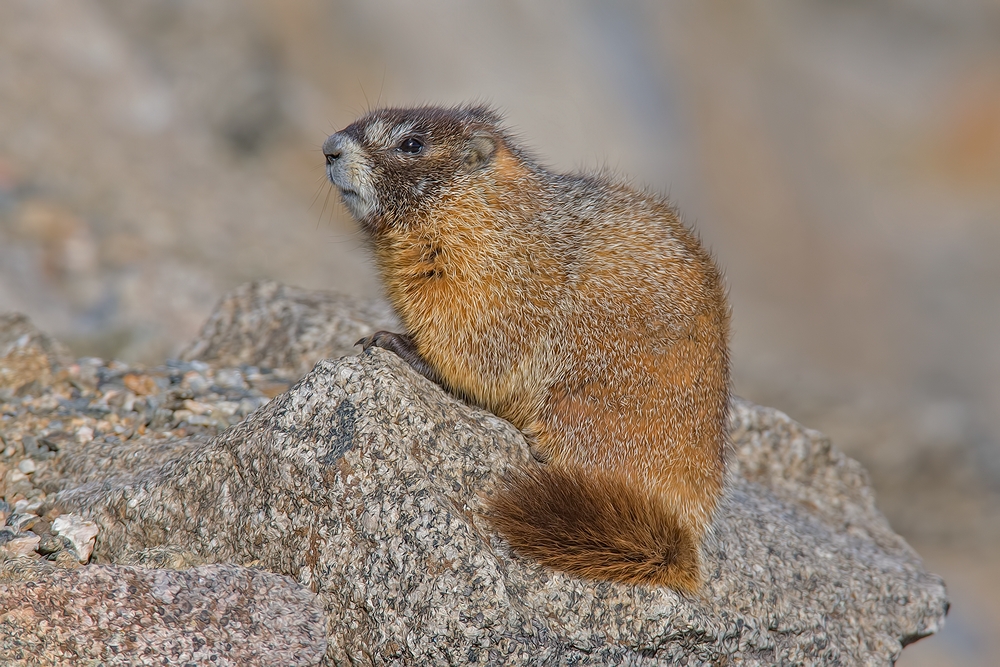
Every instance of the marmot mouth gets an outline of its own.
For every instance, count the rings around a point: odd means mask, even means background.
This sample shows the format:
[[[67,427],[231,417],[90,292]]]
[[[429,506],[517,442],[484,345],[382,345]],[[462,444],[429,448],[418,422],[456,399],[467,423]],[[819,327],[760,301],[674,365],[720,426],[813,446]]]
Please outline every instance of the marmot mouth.
[[[342,202],[348,209],[356,220],[362,220],[368,217],[373,211],[373,203],[364,197],[359,191],[348,188],[338,188],[340,192]]]
[[[343,174],[334,172],[328,168],[327,178],[333,186],[337,188],[342,195],[358,197],[360,196],[358,191],[349,186],[354,185],[349,178],[345,178]]]

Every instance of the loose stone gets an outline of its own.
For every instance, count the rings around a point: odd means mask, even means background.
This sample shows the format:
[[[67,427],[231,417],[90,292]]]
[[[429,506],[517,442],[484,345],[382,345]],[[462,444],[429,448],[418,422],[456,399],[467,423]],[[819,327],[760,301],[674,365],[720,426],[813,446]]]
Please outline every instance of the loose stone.
[[[83,520],[80,516],[72,514],[64,514],[56,518],[52,524],[52,530],[54,534],[61,535],[69,540],[81,563],[85,563],[89,560],[94,548],[96,537],[99,531],[95,522]]]
[[[14,538],[0,546],[0,554],[15,558],[29,556],[34,554],[40,541],[39,536],[29,533],[25,533]]]

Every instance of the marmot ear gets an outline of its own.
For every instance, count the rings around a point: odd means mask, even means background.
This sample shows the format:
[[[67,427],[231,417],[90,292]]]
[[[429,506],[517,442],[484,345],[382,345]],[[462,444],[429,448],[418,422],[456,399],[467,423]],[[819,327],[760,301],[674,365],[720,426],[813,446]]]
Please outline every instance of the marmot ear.
[[[494,137],[486,133],[477,133],[468,142],[463,157],[463,165],[466,172],[472,172],[482,168],[488,165],[492,159],[497,149],[497,143]]]

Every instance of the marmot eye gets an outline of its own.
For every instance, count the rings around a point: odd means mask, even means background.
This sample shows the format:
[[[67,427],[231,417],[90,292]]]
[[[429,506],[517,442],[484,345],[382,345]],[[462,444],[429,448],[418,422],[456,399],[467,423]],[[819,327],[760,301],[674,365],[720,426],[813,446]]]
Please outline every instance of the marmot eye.
[[[408,137],[402,141],[398,147],[399,150],[405,153],[414,154],[420,153],[423,148],[423,144],[419,139],[412,137]]]

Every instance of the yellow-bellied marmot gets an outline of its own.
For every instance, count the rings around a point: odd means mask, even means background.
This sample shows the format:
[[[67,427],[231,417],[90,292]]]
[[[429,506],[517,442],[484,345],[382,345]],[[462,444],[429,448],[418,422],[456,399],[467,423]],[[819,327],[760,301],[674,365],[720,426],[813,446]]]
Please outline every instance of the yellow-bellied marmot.
[[[728,348],[729,313],[719,272],[710,257],[664,199],[600,176],[555,174],[538,164],[515,144],[492,109],[473,107],[384,109],[371,112],[324,142],[328,176],[370,239],[387,294],[405,326],[406,334],[380,332],[362,342],[390,349],[449,390],[511,422],[524,433],[540,464],[512,472],[488,509],[490,520],[517,551],[552,567],[584,577],[670,586],[691,592],[701,584],[700,545],[722,492],[729,387]]]

